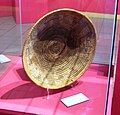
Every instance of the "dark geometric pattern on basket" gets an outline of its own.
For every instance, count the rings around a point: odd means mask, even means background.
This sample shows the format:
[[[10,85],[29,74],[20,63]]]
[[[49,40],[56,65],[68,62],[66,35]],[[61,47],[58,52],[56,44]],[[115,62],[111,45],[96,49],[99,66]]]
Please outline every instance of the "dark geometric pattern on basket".
[[[96,35],[95,30],[90,20],[83,15],[75,11],[71,10],[58,10],[60,11],[53,12],[48,15],[38,22],[33,28],[25,43],[24,48],[23,58],[26,65],[24,66],[30,75],[29,77],[37,84],[43,87],[53,89],[61,88],[70,84],[77,80],[86,70],[92,61],[92,60],[94,56],[96,44]]]

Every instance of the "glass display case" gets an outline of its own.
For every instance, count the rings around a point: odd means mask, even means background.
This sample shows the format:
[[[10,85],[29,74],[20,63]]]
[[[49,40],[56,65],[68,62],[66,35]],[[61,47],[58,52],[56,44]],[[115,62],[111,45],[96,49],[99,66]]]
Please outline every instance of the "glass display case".
[[[116,70],[119,34],[120,30],[119,31],[120,26],[119,19],[120,10],[118,10],[118,17],[115,21],[115,0],[91,0],[93,1],[85,0],[8,0],[1,0],[0,3],[0,62],[0,113],[21,114],[31,114],[54,115],[74,115],[72,114],[79,115],[110,115],[111,111],[111,106],[113,89]],[[75,82],[71,85],[58,89],[48,89],[38,86],[32,82],[29,78],[24,69],[22,61],[22,53],[24,42],[28,38],[28,34],[31,29],[36,22],[43,16],[49,12],[55,10],[64,8],[68,8],[73,9],[79,11],[90,19],[94,26],[96,30],[97,38],[97,42],[95,54],[94,58],[91,64],[85,73]],[[79,93],[83,93],[89,100],[85,102],[67,108],[61,101],[62,98],[68,97]],[[110,65],[111,57],[111,50],[113,46],[114,48],[113,58],[112,61],[112,65]],[[8,62],[2,62],[6,57],[10,59]],[[116,32],[114,37],[113,36],[115,27],[114,26],[116,22]],[[111,69],[112,67],[110,76],[108,75],[110,67]],[[114,45],[110,44],[113,42],[113,38],[115,38]],[[108,87],[109,81],[110,83],[110,87]],[[109,91],[109,99],[108,96],[108,89]],[[108,77],[110,77],[110,82],[108,78]],[[107,104],[106,100],[109,100]]]

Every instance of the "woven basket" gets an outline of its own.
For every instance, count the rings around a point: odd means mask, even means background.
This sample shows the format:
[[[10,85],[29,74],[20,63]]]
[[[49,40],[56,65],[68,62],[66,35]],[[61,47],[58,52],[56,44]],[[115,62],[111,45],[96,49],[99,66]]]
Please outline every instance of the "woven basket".
[[[64,87],[74,82],[83,75],[83,74],[87,69],[91,63],[93,59],[95,53],[96,45],[96,32],[94,27],[90,19],[78,11],[70,9],[61,9],[50,12],[38,20],[35,24],[30,31],[26,40],[24,44],[23,51],[23,63],[25,71],[33,82],[42,87],[50,89],[56,89]]]

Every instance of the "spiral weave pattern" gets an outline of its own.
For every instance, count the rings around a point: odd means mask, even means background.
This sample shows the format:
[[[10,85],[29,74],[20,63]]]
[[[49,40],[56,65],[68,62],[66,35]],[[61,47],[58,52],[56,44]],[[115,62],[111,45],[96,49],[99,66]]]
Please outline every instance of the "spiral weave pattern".
[[[52,89],[56,89],[64,87],[72,83],[78,79],[85,72],[92,61],[92,60],[94,56],[96,44],[96,35],[94,27],[90,20],[82,14],[77,11],[68,9],[62,9],[51,12],[42,18],[34,25],[29,34],[24,45],[23,52],[23,61],[24,67],[29,77],[38,85],[42,87]]]

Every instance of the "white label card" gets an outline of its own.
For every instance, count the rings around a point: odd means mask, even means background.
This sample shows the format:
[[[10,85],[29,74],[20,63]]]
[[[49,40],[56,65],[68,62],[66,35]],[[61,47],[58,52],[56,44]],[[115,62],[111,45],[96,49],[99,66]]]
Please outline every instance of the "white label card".
[[[0,63],[4,63],[12,61],[4,55],[2,54],[0,54]]]
[[[89,100],[84,94],[80,93],[81,94],[77,94],[69,97],[67,97],[60,100],[68,107],[81,103]]]

